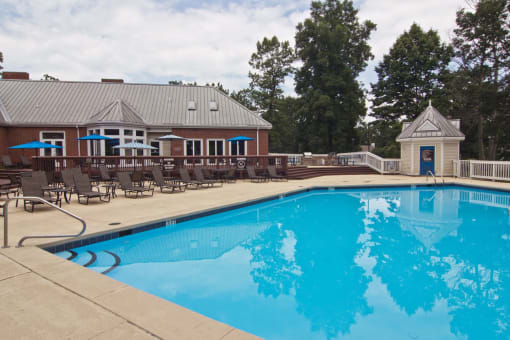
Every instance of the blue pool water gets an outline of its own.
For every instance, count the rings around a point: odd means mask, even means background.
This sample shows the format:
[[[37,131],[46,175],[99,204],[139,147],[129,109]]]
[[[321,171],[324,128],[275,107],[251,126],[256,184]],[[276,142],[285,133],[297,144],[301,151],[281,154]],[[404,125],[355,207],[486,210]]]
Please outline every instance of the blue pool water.
[[[268,339],[510,339],[510,194],[503,192],[481,190],[457,186],[441,187],[403,187],[360,189],[317,190],[221,213],[74,249],[77,254],[72,260],[100,273],[111,269],[106,275],[215,319]],[[70,257],[71,251],[62,251],[59,256]],[[117,256],[120,265],[113,268]]]

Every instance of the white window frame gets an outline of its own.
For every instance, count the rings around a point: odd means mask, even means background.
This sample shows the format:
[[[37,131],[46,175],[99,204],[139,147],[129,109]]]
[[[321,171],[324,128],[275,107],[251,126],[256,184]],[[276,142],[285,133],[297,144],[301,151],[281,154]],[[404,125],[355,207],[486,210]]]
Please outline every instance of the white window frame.
[[[162,144],[160,140],[154,139],[150,139],[148,143],[148,145],[151,145],[152,147],[152,143],[158,143],[158,151],[159,155],[157,156],[161,156],[162,154]],[[149,151],[149,155],[152,156],[152,149],[151,149],[147,151]]]
[[[247,142],[246,140],[244,141],[239,141],[235,142],[237,143],[243,142],[244,144],[244,151],[245,151],[244,155],[238,155],[240,154],[234,155],[232,153],[232,147],[233,143],[231,142],[229,142],[229,154],[230,156],[241,157],[247,156],[248,152],[247,147]],[[239,151],[238,143],[237,145],[237,151]]]
[[[87,127],[87,130],[92,130],[96,133],[99,129],[99,134],[105,136],[110,137],[115,139],[119,139],[119,144],[126,144],[126,139],[133,141],[139,140],[143,140],[142,143],[146,144],[147,133],[147,129],[145,128],[129,126],[121,125],[109,125],[107,126],[103,125],[101,126],[91,126]],[[106,140],[100,140],[99,142],[100,148],[99,146],[100,155],[105,157],[106,153]],[[119,129],[119,135],[106,135],[104,131],[108,129]],[[126,149],[119,149],[119,156],[126,156]],[[144,131],[144,137],[136,136],[136,131]],[[132,130],[132,135],[124,135],[124,129],[128,130]],[[89,156],[90,154],[90,148],[89,150]]]
[[[225,139],[216,138],[212,138],[210,139],[206,139],[207,151],[206,155],[209,156],[225,156],[226,154],[225,143],[226,143]],[[217,142],[220,142],[223,144],[223,154],[221,155],[210,155],[210,151],[209,144],[210,141],[212,141],[216,142],[215,145],[216,150],[215,151],[217,150]],[[215,162],[211,161],[208,160],[208,163],[211,164],[215,164]]]
[[[187,138],[184,142],[184,152],[185,156],[203,156],[204,151],[203,144],[203,139],[198,139]],[[192,142],[199,141],[200,143],[200,148],[201,154],[199,155],[194,154],[192,155],[188,155],[187,144],[188,141],[194,141]],[[198,163],[197,161],[196,164],[202,164],[202,163],[201,159]],[[193,152],[195,152],[194,147],[193,148]]]
[[[52,142],[57,141],[62,141],[62,156],[66,156],[66,135],[65,131],[61,130],[45,130],[40,132],[39,140],[43,143],[46,143],[55,144]],[[62,133],[63,135],[63,139],[43,139],[43,133]],[[57,149],[51,149],[51,156],[54,157],[56,156]],[[40,156],[44,156],[44,149],[40,149],[39,152]]]

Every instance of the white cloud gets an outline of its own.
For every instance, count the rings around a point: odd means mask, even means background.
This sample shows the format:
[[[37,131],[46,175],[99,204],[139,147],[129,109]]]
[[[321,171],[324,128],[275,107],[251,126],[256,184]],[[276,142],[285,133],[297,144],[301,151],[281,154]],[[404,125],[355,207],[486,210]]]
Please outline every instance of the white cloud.
[[[207,82],[221,82],[228,88],[237,90],[248,86],[249,57],[255,50],[256,42],[266,36],[277,35],[279,39],[293,42],[296,24],[308,16],[309,1],[270,1],[212,2],[208,1],[114,0],[105,1],[81,0],[25,0],[0,0],[0,46],[5,58],[5,69],[31,72],[31,79],[39,79],[45,72],[64,80],[86,80],[97,81],[103,77],[118,77],[130,82],[163,82],[179,79],[203,84]],[[364,0],[360,6],[360,18],[374,21],[379,26],[370,41],[376,58],[361,78],[366,85],[375,80],[373,67],[388,50],[398,36],[415,21],[426,29],[435,28],[445,40],[455,25],[455,11],[464,4],[464,0],[408,0]],[[290,90],[293,84],[286,84],[286,90]]]

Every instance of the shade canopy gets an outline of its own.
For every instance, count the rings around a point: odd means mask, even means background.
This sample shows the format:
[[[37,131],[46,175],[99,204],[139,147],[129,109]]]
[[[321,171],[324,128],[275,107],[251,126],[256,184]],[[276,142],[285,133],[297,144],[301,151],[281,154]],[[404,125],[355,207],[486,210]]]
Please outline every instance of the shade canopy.
[[[158,148],[145,144],[136,142],[133,142],[129,143],[115,146],[112,148],[125,149],[156,149]]]
[[[169,135],[162,136],[156,139],[161,140],[170,140],[168,141],[177,140],[185,140],[185,138],[171,134],[167,134]]]
[[[59,146],[51,144],[43,143],[38,141],[34,141],[32,142],[18,145],[9,147],[9,149],[47,149],[51,148],[62,149],[62,146]]]
[[[243,136],[238,136],[234,137],[226,140],[230,142],[241,141],[245,141],[254,140],[254,138]]]
[[[83,137],[77,138],[77,140],[110,140],[115,139],[110,137],[95,134],[91,134]]]

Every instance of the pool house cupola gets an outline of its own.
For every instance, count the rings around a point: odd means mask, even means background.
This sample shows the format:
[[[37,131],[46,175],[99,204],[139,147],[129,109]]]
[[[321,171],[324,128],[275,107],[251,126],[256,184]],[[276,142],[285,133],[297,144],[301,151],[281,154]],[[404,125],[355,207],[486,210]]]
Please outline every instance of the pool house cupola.
[[[429,102],[428,107],[412,122],[404,122],[402,131],[395,141],[401,143],[401,173],[408,175],[426,175],[430,170],[437,176],[453,176],[453,160],[459,160],[460,156],[460,142],[464,140],[465,136],[460,130],[460,119],[447,119]]]

